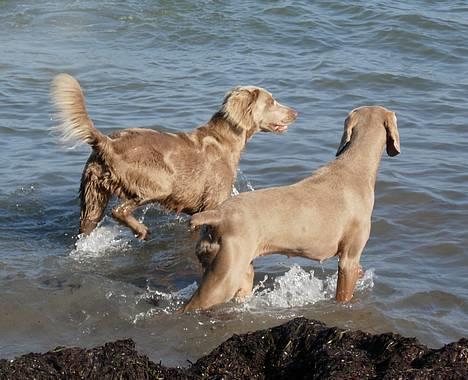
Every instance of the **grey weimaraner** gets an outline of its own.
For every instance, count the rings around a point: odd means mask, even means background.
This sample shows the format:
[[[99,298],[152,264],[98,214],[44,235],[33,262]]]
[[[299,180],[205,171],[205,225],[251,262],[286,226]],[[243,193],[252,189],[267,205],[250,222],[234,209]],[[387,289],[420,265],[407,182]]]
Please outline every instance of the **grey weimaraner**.
[[[208,225],[197,245],[197,254],[204,266],[204,275],[200,286],[189,302],[181,310],[207,309],[214,305],[251,294],[254,274],[252,262],[256,257],[277,252],[292,256],[299,256],[321,261],[334,256],[339,257],[336,297],[337,301],[348,301],[352,298],[355,285],[361,271],[360,256],[370,234],[376,176],[385,144],[389,157],[401,153],[395,113],[379,106],[359,107],[350,112],[345,122],[344,133],[334,161],[316,171],[312,176],[292,185],[272,188],[247,193],[228,199],[215,209],[193,215],[191,223],[193,227]]]

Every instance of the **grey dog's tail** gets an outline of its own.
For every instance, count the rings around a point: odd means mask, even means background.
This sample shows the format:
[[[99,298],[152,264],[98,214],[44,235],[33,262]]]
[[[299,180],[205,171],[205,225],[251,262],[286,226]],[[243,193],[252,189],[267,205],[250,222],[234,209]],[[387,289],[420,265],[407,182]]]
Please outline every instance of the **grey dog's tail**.
[[[57,118],[62,123],[54,128],[61,133],[63,140],[76,140],[87,143],[100,152],[105,154],[107,149],[110,149],[110,139],[95,128],[93,123],[88,114],[86,108],[84,96],[78,81],[70,75],[66,74],[59,74],[54,79],[52,85],[52,98],[57,110]]]
[[[206,224],[212,226],[216,226],[220,224],[222,219],[221,211],[217,210],[207,210],[209,211],[204,211],[193,215],[190,222],[191,227],[194,228],[198,227],[204,224]]]

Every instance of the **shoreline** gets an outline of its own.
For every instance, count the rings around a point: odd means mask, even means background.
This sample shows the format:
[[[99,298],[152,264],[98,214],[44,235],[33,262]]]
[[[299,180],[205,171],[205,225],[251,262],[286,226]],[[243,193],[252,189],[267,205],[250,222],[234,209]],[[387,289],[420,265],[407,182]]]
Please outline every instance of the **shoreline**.
[[[284,379],[288,378],[337,379],[387,378],[412,379],[468,379],[468,339],[464,338],[437,349],[431,349],[422,344],[415,338],[407,338],[395,333],[374,334],[327,326],[321,322],[304,318],[296,318],[278,326],[245,334],[232,336],[208,354],[186,368],[164,366],[150,361],[147,356],[136,352],[134,340],[128,339],[111,342],[90,349],[74,347],[58,347],[46,353],[28,353],[12,360],[0,359],[0,379],[106,379],[116,378],[133,379]]]

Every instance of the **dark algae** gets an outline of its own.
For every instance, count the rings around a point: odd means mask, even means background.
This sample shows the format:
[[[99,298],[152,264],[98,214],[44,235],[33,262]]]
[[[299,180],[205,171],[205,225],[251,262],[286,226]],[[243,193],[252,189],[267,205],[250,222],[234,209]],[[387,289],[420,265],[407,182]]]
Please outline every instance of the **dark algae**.
[[[325,326],[322,322],[298,318],[276,327],[241,335],[234,335],[211,352],[186,368],[169,368],[151,361],[144,355],[138,353],[132,340],[121,340],[90,349],[60,347],[43,354],[30,353],[12,360],[0,360],[0,379],[182,379],[461,379],[468,379],[468,341],[465,337],[456,342],[448,344],[439,349],[431,349],[421,344],[414,338],[406,338],[394,333],[374,334]]]

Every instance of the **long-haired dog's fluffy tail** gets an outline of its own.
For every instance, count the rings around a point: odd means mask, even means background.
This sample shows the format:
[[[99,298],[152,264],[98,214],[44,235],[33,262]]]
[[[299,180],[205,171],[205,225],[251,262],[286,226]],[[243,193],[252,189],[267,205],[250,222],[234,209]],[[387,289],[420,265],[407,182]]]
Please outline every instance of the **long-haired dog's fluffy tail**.
[[[54,129],[61,133],[63,141],[76,140],[80,142],[86,142],[98,150],[104,150],[109,143],[110,139],[95,128],[93,123],[88,114],[86,108],[84,96],[78,81],[70,75],[66,74],[59,74],[53,80],[51,92],[52,98],[57,110],[56,118],[62,123],[54,128]]]
[[[216,210],[207,210],[209,211],[204,211],[193,215],[190,222],[191,228],[194,229],[204,224],[212,226],[216,226],[220,224],[222,219],[222,216],[220,211]]]

